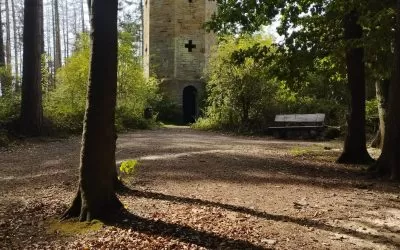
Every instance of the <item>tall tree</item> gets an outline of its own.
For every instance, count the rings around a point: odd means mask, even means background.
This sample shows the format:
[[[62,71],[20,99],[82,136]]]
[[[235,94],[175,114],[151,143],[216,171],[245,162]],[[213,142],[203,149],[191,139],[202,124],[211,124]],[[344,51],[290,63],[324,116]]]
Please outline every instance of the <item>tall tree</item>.
[[[323,58],[328,55],[335,57],[338,62],[347,68],[347,73],[351,97],[350,114],[348,118],[348,132],[343,153],[337,162],[346,163],[367,163],[373,161],[366,150],[365,129],[365,62],[376,68],[378,64],[382,64],[382,58],[390,58],[391,50],[388,41],[392,41],[391,23],[393,22],[393,0],[369,1],[324,0],[302,1],[275,0],[269,1],[229,1],[219,0],[219,11],[208,24],[209,28],[223,33],[234,32],[253,32],[259,29],[261,25],[269,24],[276,15],[280,14],[281,25],[277,29],[279,34],[284,36],[283,50],[288,51],[294,55],[305,51],[309,59]],[[364,46],[368,48],[368,55],[364,56]],[[303,57],[297,64],[304,63]],[[342,54],[346,54],[345,60],[342,60]],[[343,40],[343,23],[345,36]],[[301,74],[305,70],[299,70]],[[366,32],[363,35],[363,28]],[[382,47],[386,49],[376,49]]]
[[[81,18],[82,32],[86,32],[85,23],[85,18],[84,5],[84,1],[86,0],[80,0],[80,6],[81,14]]]
[[[1,8],[0,9],[0,68],[4,68],[6,64],[5,52],[4,50],[3,31],[3,25],[1,25],[2,16],[1,9]],[[1,73],[0,76],[1,92],[3,97],[7,92],[8,91],[7,89],[8,87],[6,83],[6,80],[3,73]],[[1,7],[1,2],[0,3],[0,7]]]
[[[386,79],[384,80],[376,80],[375,84],[376,92],[376,96],[378,104],[379,123],[379,127],[377,132],[372,142],[371,143],[371,147],[378,148],[382,149],[383,145],[385,130],[385,125],[387,109],[388,95],[390,80]]]
[[[395,28],[396,32],[395,39],[395,56],[394,69],[392,75],[392,81],[389,86],[389,92],[388,107],[385,127],[384,142],[382,152],[375,167],[377,168],[379,174],[389,176],[393,179],[400,180],[400,97],[399,99],[400,93],[400,0],[396,0],[396,21]]]
[[[5,5],[6,23],[6,51],[7,65],[8,69],[10,67],[12,63],[11,56],[11,34],[10,29],[11,29],[10,25],[9,10],[9,4],[8,0],[5,0]]]
[[[22,87],[20,127],[22,133],[29,136],[36,136],[41,134],[43,115],[42,104],[41,77],[41,59],[42,49],[41,47],[43,38],[42,35],[42,4],[43,4],[42,0],[24,0],[24,13],[23,50],[23,72]]]
[[[54,0],[54,6],[53,4],[54,14],[54,39],[55,37],[54,42],[55,42],[54,47],[55,52],[54,59],[54,71],[56,71],[61,67],[62,63],[61,47],[60,28],[60,24],[59,5],[58,0]]]
[[[85,114],[82,142],[80,169],[80,178],[78,190],[70,208],[66,212],[63,217],[65,219],[73,217],[79,217],[81,221],[96,219],[104,219],[114,212],[120,209],[122,206],[115,193],[115,151],[116,141],[115,118],[116,95],[117,81],[117,12],[118,0],[89,0],[91,20],[91,59],[86,111]]]
[[[65,0],[64,21],[64,30],[63,28],[64,36],[64,57],[65,59],[69,57],[69,25],[68,20],[69,22],[69,18],[68,9],[69,11],[68,4],[68,0]]]
[[[11,8],[13,23],[13,30],[14,48],[14,66],[15,80],[16,78],[15,85],[15,89],[17,89],[19,74],[19,69],[18,50],[18,30],[17,26],[16,13],[14,0],[11,0]]]
[[[345,140],[343,152],[337,161],[338,163],[361,164],[371,163],[373,160],[368,153],[366,146],[365,123],[365,108],[366,94],[365,75],[364,52],[364,48],[360,45],[350,45],[346,52],[347,79],[351,98],[349,109],[350,113],[347,118],[348,128]],[[363,33],[361,25],[359,23],[359,14],[356,10],[352,10],[344,16],[344,38],[350,43],[355,43],[363,37]]]

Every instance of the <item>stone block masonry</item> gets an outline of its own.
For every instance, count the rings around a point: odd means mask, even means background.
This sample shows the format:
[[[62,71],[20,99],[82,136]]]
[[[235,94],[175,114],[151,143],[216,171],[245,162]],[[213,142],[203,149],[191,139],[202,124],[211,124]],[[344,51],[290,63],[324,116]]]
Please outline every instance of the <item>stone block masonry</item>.
[[[204,71],[206,67],[211,48],[216,43],[215,35],[207,33],[203,27],[204,24],[216,10],[216,1],[206,0],[145,0],[144,7],[144,64],[146,76],[154,75],[162,80],[162,88],[178,105],[182,106],[182,111],[187,110],[184,106],[183,100],[188,98],[183,98],[184,89],[189,86],[193,86],[197,90],[196,105],[198,106],[199,99],[204,93],[204,82],[202,78]],[[199,112],[198,107],[190,110],[196,110],[193,116],[197,116]]]

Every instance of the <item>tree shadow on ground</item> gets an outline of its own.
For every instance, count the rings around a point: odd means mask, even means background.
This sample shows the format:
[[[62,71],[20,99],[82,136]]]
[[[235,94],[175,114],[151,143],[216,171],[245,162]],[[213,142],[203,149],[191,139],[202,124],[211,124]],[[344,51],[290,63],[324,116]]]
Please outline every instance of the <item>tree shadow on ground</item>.
[[[130,189],[126,189],[123,194],[128,196],[181,203],[204,206],[221,208],[232,212],[236,212],[271,221],[291,223],[309,228],[310,227],[334,233],[343,234],[376,243],[380,243],[393,246],[400,249],[400,242],[397,242],[390,238],[383,235],[375,235],[361,232],[347,228],[327,224],[323,222],[306,218],[298,218],[286,215],[272,214],[245,207],[194,198],[183,197],[147,191],[143,191]],[[171,236],[185,240],[188,237],[194,241],[187,241],[198,245],[200,240],[202,246],[214,248],[227,240],[230,245],[223,245],[230,249],[259,249],[261,248],[245,241],[226,239],[208,232],[200,232],[191,228],[163,222],[144,219],[132,214],[128,214],[128,222],[120,224],[120,226],[133,228],[143,232],[153,233]]]
[[[187,243],[192,244],[210,249],[267,249],[265,248],[244,240],[228,238],[211,232],[197,230],[187,226],[165,222],[160,220],[153,220],[141,217],[133,214],[128,211],[124,210],[119,216],[114,223],[109,224],[126,230],[130,229],[139,232],[152,235],[156,235],[164,237],[171,237]]]
[[[151,176],[155,179],[160,179],[178,182],[217,180],[229,183],[272,184],[280,184],[314,186],[329,189],[363,189],[381,191],[393,193],[398,193],[399,187],[390,182],[380,180],[371,177],[370,173],[356,166],[345,166],[336,164],[328,163],[315,162],[311,159],[297,159],[293,157],[279,157],[268,155],[252,156],[232,154],[229,152],[220,152],[203,155],[202,152],[195,151],[194,153],[190,152],[184,157],[179,156],[171,161],[160,159],[149,161],[143,160],[145,175],[138,179],[147,179],[142,177]]]

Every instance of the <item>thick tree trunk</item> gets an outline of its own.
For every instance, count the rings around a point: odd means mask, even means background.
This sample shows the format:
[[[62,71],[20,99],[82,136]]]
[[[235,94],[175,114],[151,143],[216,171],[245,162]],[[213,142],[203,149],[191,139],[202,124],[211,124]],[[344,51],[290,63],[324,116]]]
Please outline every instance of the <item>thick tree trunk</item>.
[[[378,103],[379,124],[379,128],[375,137],[371,143],[371,147],[377,148],[381,148],[381,150],[383,146],[383,142],[385,131],[385,122],[387,110],[388,100],[388,90],[390,82],[390,80],[381,80],[383,81],[378,81],[375,83],[376,91],[376,96]]]
[[[386,121],[384,142],[382,152],[375,167],[376,167],[379,175],[388,175],[393,179],[400,180],[400,97],[400,27],[400,0],[397,0],[396,30],[395,47],[395,63],[392,81],[389,86],[389,91],[388,108]]]
[[[41,46],[42,42],[41,23],[41,16],[40,18],[41,10],[42,0],[25,0],[24,17],[24,27],[23,42],[24,46],[23,55],[23,72],[21,106],[21,115],[20,120],[21,124],[21,133],[30,136],[35,136],[40,135],[42,126],[42,119],[43,115],[42,106],[41,75]]]
[[[351,164],[367,164],[373,162],[373,160],[368,153],[366,147],[365,122],[365,102],[366,96],[364,54],[364,48],[357,46],[348,49],[346,52],[346,60],[348,83],[350,91],[351,100],[349,110],[349,115],[347,121],[348,125],[348,129],[344,145],[344,149],[342,154],[337,161],[338,163]],[[345,38],[347,41],[351,41],[362,38],[362,28],[358,23],[358,13],[355,11],[351,11],[345,18]]]
[[[115,116],[117,77],[117,0],[93,0],[91,7],[91,31],[92,47],[90,73],[87,100],[87,105],[84,122],[80,169],[80,181],[77,194],[69,210],[64,214],[63,218],[79,217],[81,221],[96,219],[107,219],[115,212],[119,210],[122,206],[115,193],[115,149],[116,143]]]
[[[40,7],[40,22],[41,28],[40,26],[41,38],[42,36],[40,47],[41,45],[41,54],[44,54],[45,52],[44,34],[44,11],[43,0],[42,1],[42,3]]]

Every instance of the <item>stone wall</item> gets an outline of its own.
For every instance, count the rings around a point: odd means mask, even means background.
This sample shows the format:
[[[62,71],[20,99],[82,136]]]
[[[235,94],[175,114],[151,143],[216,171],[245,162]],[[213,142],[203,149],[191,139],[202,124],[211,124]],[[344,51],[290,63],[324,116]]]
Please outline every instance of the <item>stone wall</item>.
[[[216,1],[208,0],[145,0],[144,9],[144,63],[146,76],[155,75],[162,80],[162,90],[170,96],[178,105],[182,105],[182,99],[183,89],[188,86],[194,86],[198,91],[200,99],[204,94],[204,85],[203,74],[206,67],[211,48],[215,43],[215,35],[207,33],[203,28],[204,22],[209,19],[216,9]]]

